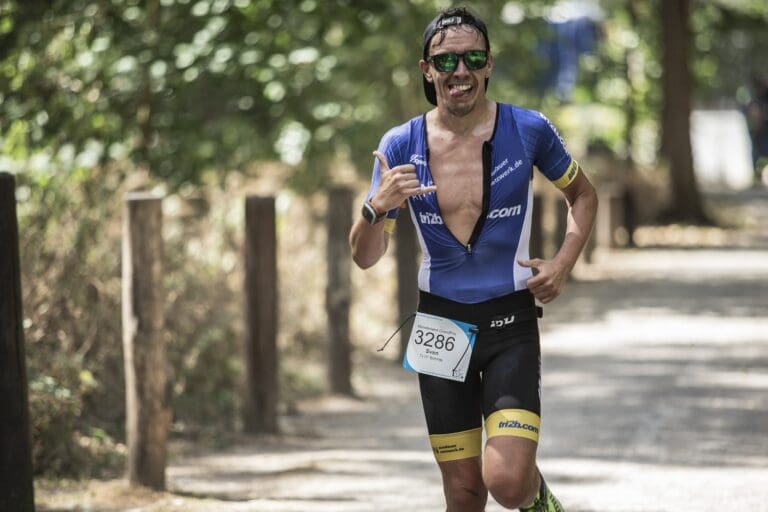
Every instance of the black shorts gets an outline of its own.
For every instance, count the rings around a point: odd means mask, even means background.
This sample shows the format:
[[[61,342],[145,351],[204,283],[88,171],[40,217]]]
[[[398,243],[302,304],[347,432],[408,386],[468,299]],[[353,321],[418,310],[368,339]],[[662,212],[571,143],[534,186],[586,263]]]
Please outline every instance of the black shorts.
[[[533,295],[527,289],[477,304],[462,304],[424,292],[420,292],[419,311],[476,325],[479,329],[465,382],[459,382],[419,373],[421,396],[431,443],[437,460],[441,462],[479,456],[481,452],[483,418],[488,438],[505,435],[523,437],[538,443],[540,423],[540,348],[537,318],[542,310],[536,307]]]

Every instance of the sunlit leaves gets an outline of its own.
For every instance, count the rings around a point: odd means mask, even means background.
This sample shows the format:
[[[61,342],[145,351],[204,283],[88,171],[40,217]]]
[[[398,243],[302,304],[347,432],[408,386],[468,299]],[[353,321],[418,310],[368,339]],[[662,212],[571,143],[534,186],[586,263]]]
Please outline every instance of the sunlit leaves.
[[[423,27],[436,11],[452,2],[437,0],[394,2],[386,0],[57,0],[45,3],[10,0],[0,5],[0,43],[5,43],[0,54],[0,139],[21,158],[71,145],[79,155],[91,139],[102,141],[101,163],[128,155],[175,185],[198,182],[209,169],[221,173],[242,169],[256,158],[287,158],[298,166],[297,176],[312,174],[311,183],[322,183],[322,169],[303,170],[304,163],[345,153],[367,174],[368,155],[386,129],[429,108],[423,97],[418,64]],[[574,98],[622,107],[632,97],[644,113],[656,102],[654,85],[659,74],[654,0],[635,0],[641,23],[632,22],[626,11],[627,0],[602,0],[607,15],[600,53],[583,59],[581,81]],[[476,11],[488,21],[495,59],[491,97],[534,107],[557,102],[540,87],[539,77],[546,64],[537,48],[547,36],[548,2],[494,0],[477,4]],[[768,10],[749,0],[700,1],[694,13],[695,72],[709,90],[725,91],[735,78],[718,72],[725,57],[742,64],[746,55],[765,55],[749,22]],[[21,137],[16,120],[23,120],[25,131]]]

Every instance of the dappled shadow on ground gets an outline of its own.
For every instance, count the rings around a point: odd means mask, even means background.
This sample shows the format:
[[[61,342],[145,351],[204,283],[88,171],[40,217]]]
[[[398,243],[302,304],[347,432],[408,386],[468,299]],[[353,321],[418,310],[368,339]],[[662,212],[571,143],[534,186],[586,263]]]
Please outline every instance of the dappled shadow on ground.
[[[299,404],[299,414],[282,418],[283,435],[272,439],[256,438],[224,452],[191,455],[169,470],[171,487],[177,495],[226,501],[268,500],[281,503],[318,500],[343,511],[342,503],[350,504],[350,510],[369,510],[368,505],[402,499],[388,496],[395,489],[427,487],[435,491],[425,499],[439,499],[439,477],[426,436],[415,377],[388,361],[378,360],[366,368],[366,381],[360,386],[363,400],[336,396]]]
[[[768,467],[768,444],[764,443],[768,419],[768,252],[716,250],[687,252],[643,250],[614,253],[584,279],[570,283],[564,296],[546,310],[543,325],[544,407],[542,455],[653,464],[708,467]]]
[[[566,287],[565,294],[547,308],[542,322],[543,416],[540,462],[549,482],[573,512],[669,512],[675,510],[703,510],[728,504],[730,509],[758,510],[766,498],[768,399],[768,254],[755,250],[664,250],[618,251],[603,255]],[[382,512],[411,510],[436,511],[444,509],[439,473],[429,448],[415,377],[388,360],[366,358],[360,398],[327,397],[299,405],[299,414],[282,418],[283,436],[246,438],[229,450],[178,450],[167,472],[171,497],[158,497],[171,505],[136,510],[223,512],[247,511]],[[105,506],[88,508],[96,512],[135,509]],[[81,509],[57,507],[39,510],[59,512]],[[501,512],[500,506],[489,502],[487,512]]]
[[[591,322],[605,319],[610,313],[618,311],[634,311],[647,307],[651,311],[667,310],[675,314],[695,315],[701,317],[763,317],[768,311],[768,251],[733,251],[725,249],[691,251],[677,250],[632,250],[601,254],[593,265],[582,267],[576,278],[566,285],[563,295],[545,309],[543,325]],[[643,320],[642,312],[634,320]],[[666,333],[660,332],[658,337],[663,337]]]
[[[344,451],[336,450],[301,454],[301,458],[311,462],[285,470],[256,469],[245,471],[235,469],[249,463],[242,460],[232,460],[229,468],[206,461],[202,471],[191,471],[181,468],[173,471],[174,490],[177,494],[205,498],[212,498],[225,501],[238,501],[268,497],[274,500],[369,500],[371,494],[385,492],[399,485],[409,487],[419,482],[423,485],[434,485],[434,463],[431,459],[431,454],[411,454],[358,450]],[[268,456],[262,456],[258,463],[268,466],[273,463]]]
[[[591,353],[568,355],[562,351],[545,355],[544,431],[543,456],[591,458],[673,465],[764,467],[768,464],[768,446],[765,442],[765,429],[768,424],[768,351],[762,342],[711,346],[645,345],[626,345],[618,351],[607,350],[605,354]]]

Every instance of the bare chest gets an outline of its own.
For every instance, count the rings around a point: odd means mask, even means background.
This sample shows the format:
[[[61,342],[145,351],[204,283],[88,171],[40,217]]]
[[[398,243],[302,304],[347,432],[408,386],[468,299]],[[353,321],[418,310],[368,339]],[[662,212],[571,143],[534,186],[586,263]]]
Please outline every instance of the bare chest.
[[[483,175],[482,152],[483,140],[473,137],[460,140],[430,140],[430,170],[434,181],[437,187],[437,197],[443,218],[450,224],[463,220],[474,221],[482,210],[483,188]]]

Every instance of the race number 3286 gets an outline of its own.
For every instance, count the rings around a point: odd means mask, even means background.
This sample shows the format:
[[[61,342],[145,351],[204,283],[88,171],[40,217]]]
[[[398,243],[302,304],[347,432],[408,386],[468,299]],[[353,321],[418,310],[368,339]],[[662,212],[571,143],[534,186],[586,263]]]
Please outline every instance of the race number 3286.
[[[417,312],[403,362],[404,368],[421,373],[463,382],[465,378],[477,330],[476,326],[447,318]]]
[[[425,331],[422,329],[415,329],[415,338],[414,342],[418,345],[422,345],[427,348],[434,348],[440,350],[453,351],[456,345],[456,340],[455,336],[447,336],[444,334],[437,333],[430,331]]]

